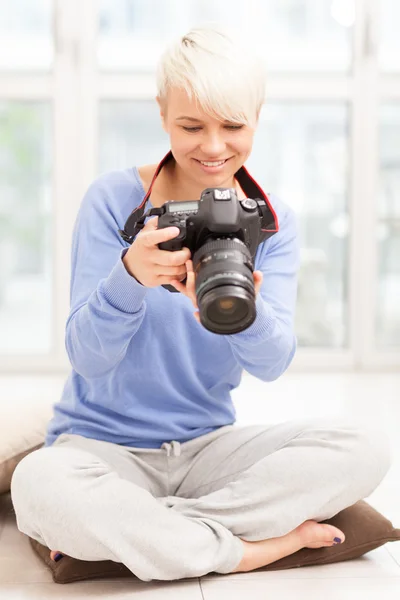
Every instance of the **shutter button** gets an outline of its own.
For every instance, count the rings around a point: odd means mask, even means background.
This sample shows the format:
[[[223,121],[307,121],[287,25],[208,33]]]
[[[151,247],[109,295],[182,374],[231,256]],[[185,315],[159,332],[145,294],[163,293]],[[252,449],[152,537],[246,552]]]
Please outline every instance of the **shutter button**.
[[[242,201],[241,202],[242,207],[247,211],[252,212],[250,211],[254,211],[258,206],[257,202],[253,199],[251,199],[247,198]]]

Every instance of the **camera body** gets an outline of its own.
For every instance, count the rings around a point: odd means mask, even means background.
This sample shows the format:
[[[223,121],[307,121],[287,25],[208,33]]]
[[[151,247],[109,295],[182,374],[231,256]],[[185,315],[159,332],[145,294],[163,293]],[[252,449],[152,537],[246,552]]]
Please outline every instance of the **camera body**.
[[[234,188],[206,188],[198,201],[166,202],[163,206],[158,222],[158,229],[175,226],[180,229],[179,235],[173,239],[157,244],[161,250],[176,251],[186,247],[190,250],[196,277],[195,281],[197,302],[199,307],[200,321],[205,328],[215,333],[230,334],[238,332],[249,327],[256,318],[255,293],[253,273],[254,267],[253,261],[258,246],[261,240],[261,212],[259,202],[265,206],[265,201],[248,198],[239,201]],[[163,285],[168,291],[178,292],[173,286]]]
[[[158,215],[158,229],[176,226],[179,230],[179,235],[170,240],[157,244],[161,250],[177,251],[185,247],[189,248],[195,274],[195,290],[201,324],[211,332],[221,334],[232,334],[242,331],[251,325],[256,317],[255,287],[253,274],[256,252],[259,245],[278,231],[278,223],[276,215],[269,202],[268,198],[243,167],[235,175],[247,197],[239,201],[235,188],[207,188],[202,192],[199,200],[179,201],[167,201],[160,207],[154,207],[145,212],[146,201],[150,193],[150,190],[139,207],[134,209],[126,221],[124,229],[118,231],[125,242],[131,244],[137,234],[145,225],[145,219],[149,216]],[[179,293],[177,289],[171,285],[161,285],[170,292]],[[170,158],[169,153],[163,160],[159,168]]]
[[[249,250],[251,257],[254,257],[258,246],[261,231],[260,218],[257,200],[247,198],[243,200],[238,200],[235,188],[207,188],[202,193],[200,199],[195,201],[169,201],[164,204],[165,212],[159,216],[158,229],[174,226],[180,228],[180,234],[174,238],[158,245],[160,249],[172,251],[176,251],[186,247],[191,251],[192,256],[208,241],[219,238],[240,240]]]
[[[124,242],[132,244],[139,231],[143,229],[147,217],[158,214],[158,229],[176,226],[180,231],[177,237],[157,245],[161,250],[174,251],[189,247],[195,273],[195,290],[201,324],[210,331],[221,334],[232,334],[248,328],[256,318],[255,291],[253,272],[257,246],[279,231],[277,216],[266,195],[244,166],[236,171],[235,178],[246,195],[245,199],[239,200],[234,188],[205,188],[199,200],[183,201],[168,201],[160,207],[154,207],[146,211],[146,202],[150,196],[154,181],[166,163],[174,158],[170,150],[158,165],[149,189],[140,205],[133,210],[125,222],[124,229],[117,229]],[[172,285],[163,285],[169,292],[180,293]]]

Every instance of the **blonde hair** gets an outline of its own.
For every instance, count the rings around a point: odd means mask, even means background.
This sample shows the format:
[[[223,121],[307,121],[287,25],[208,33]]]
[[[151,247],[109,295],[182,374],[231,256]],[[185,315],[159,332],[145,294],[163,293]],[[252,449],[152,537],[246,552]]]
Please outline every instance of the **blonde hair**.
[[[206,113],[222,121],[226,120],[255,127],[258,115],[265,98],[266,75],[264,65],[260,58],[249,50],[249,44],[240,43],[241,35],[237,34],[237,38],[229,31],[215,24],[194,28],[171,44],[162,55],[157,67],[157,88],[160,99],[166,101],[169,89],[173,87],[184,88],[190,99],[194,98]]]

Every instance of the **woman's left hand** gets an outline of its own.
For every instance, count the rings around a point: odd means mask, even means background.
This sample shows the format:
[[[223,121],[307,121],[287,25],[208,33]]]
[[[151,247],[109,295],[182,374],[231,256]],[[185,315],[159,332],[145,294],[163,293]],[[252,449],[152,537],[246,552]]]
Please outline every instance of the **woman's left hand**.
[[[200,324],[200,317],[197,302],[195,288],[195,274],[193,270],[193,263],[191,259],[186,262],[187,276],[186,281],[186,285],[176,280],[171,283],[172,286],[191,300],[196,310],[194,314],[196,319]],[[253,274],[255,288],[256,298],[261,288],[263,278],[263,273],[260,271],[254,271]]]

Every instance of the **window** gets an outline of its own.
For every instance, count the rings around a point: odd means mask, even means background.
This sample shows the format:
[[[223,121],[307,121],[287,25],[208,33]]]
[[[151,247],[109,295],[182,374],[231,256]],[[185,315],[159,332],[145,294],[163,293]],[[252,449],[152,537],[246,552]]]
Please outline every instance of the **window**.
[[[183,2],[176,0],[161,3],[157,0],[100,0],[98,63],[103,70],[146,70],[154,68],[160,54],[169,40],[196,25],[213,21],[226,24],[240,30],[240,35],[248,35],[250,40],[265,57],[269,71],[286,72],[311,72],[320,71],[343,72],[351,69],[351,27],[354,23],[355,15],[354,1],[350,0],[285,0],[253,0],[245,2],[238,0],[203,0]]]
[[[380,167],[379,193],[377,199],[379,206],[379,218],[377,230],[377,235],[379,246],[379,276],[377,306],[377,327],[376,336],[379,349],[396,346],[400,347],[400,182],[400,103],[394,104],[387,104],[381,105],[380,116],[380,143],[379,147]]]
[[[51,112],[49,104],[15,101],[9,102],[2,101],[0,105],[0,328],[0,353],[45,353],[51,350],[51,319],[52,297],[51,265],[52,255],[50,234],[51,226],[51,157],[52,153],[51,134]]]
[[[69,310],[70,246],[74,222],[83,194],[96,176],[105,171],[159,161],[169,149],[168,137],[161,126],[157,104],[154,67],[167,43],[196,24],[219,22],[238,27],[264,58],[268,72],[267,95],[248,168],[267,192],[274,192],[297,213],[301,242],[301,260],[296,325],[299,347],[293,366],[377,368],[400,365],[400,271],[398,258],[400,249],[400,90],[399,3],[395,0],[247,0],[197,0],[161,2],[157,0],[20,0],[0,0],[0,227],[0,363],[5,370],[70,370],[64,344],[65,325]]]
[[[11,0],[0,0],[0,35],[2,51],[0,53],[0,70],[23,71],[47,70],[51,68],[53,61],[52,33],[51,29],[52,11],[51,0]]]
[[[380,38],[381,42],[379,48],[379,58],[381,69],[387,73],[400,73],[400,41],[398,33],[400,18],[400,3],[396,0],[381,0],[381,25]]]

